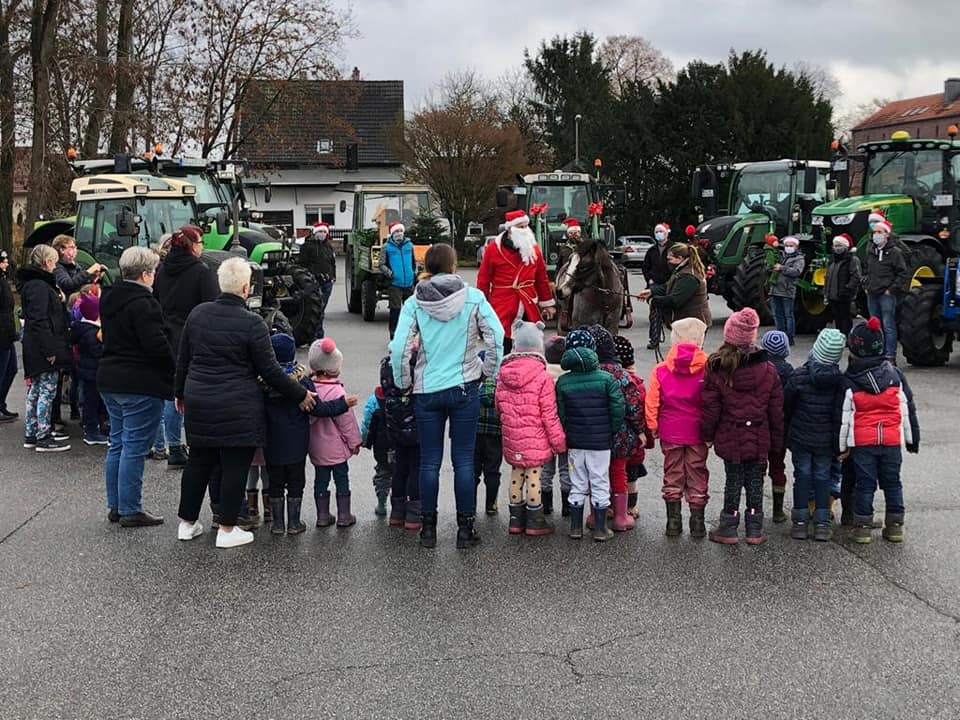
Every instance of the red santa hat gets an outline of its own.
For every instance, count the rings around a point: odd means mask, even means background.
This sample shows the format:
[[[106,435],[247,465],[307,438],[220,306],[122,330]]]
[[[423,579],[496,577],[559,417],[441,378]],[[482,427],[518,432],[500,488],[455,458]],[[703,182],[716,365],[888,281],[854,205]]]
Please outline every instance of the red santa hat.
[[[329,235],[329,231],[330,231],[328,223],[320,221],[313,224],[312,231],[314,235],[320,234]]]
[[[405,227],[402,223],[398,222],[393,222],[388,225],[388,234],[392,235],[397,232],[404,233],[405,231]]]
[[[689,238],[693,238],[696,233],[696,227],[691,224],[686,226],[685,231],[685,235]]]
[[[845,242],[849,248],[853,247],[854,243],[852,238],[848,233],[843,233],[834,237],[833,240],[834,243],[841,240]]]
[[[872,226],[873,224],[881,221],[885,222],[886,220],[885,216],[882,210],[876,209],[871,211],[868,217],[868,224]]]
[[[524,223],[529,223],[529,218],[524,210],[515,210],[505,213],[505,224],[508,229]]]
[[[565,226],[566,224],[566,233],[568,236],[573,234],[576,231],[583,231],[577,218],[567,218],[562,221]]]
[[[653,232],[663,232],[668,235],[670,232],[670,226],[665,222],[661,222],[656,225]]]
[[[892,226],[888,221],[884,220],[880,220],[873,224],[872,228],[874,232],[881,231],[888,235],[892,232]]]

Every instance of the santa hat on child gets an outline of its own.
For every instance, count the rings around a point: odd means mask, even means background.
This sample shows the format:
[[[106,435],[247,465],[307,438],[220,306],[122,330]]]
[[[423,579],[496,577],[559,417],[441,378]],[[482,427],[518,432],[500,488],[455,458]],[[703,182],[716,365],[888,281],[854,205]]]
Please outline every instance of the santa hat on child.
[[[405,233],[405,227],[402,223],[398,222],[393,222],[388,225],[388,232],[391,236],[398,232],[402,234]]]
[[[505,213],[505,224],[508,229],[525,223],[529,223],[529,218],[524,210],[515,210]]]
[[[566,224],[566,235],[569,236],[573,235],[576,232],[582,232],[582,228],[577,218],[567,218],[562,221],[565,226]]]
[[[656,225],[653,232],[663,232],[668,236],[670,232],[670,226],[665,222],[661,222]]]
[[[882,210],[872,210],[868,217],[868,224],[871,226],[876,223],[881,222],[886,222],[885,216]]]
[[[325,222],[320,221],[313,224],[312,231],[313,235],[321,235],[328,236],[330,230],[329,225]]]

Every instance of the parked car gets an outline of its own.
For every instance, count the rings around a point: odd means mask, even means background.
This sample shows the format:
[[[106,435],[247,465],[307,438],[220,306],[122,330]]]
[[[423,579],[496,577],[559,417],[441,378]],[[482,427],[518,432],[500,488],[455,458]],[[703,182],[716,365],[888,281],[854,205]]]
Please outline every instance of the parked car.
[[[616,244],[613,254],[615,259],[628,267],[641,265],[647,251],[654,243],[653,237],[648,235],[629,235],[617,237]]]

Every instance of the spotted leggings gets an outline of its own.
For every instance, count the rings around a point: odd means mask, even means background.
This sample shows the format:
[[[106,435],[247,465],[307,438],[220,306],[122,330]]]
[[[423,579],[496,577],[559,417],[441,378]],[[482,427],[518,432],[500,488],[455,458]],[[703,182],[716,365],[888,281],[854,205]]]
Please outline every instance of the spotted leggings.
[[[59,374],[56,370],[31,377],[31,383],[26,395],[25,416],[25,436],[30,437],[45,437],[51,433],[51,415],[52,405],[57,395],[57,390]]]
[[[510,504],[515,505],[524,503],[524,490],[526,486],[526,504],[533,509],[541,505],[541,488],[540,477],[542,468],[538,466],[529,468],[513,467],[511,472],[510,495]]]

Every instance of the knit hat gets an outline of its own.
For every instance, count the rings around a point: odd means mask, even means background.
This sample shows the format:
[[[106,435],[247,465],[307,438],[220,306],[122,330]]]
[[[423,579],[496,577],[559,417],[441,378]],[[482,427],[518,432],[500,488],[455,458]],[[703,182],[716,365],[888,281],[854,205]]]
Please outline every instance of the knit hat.
[[[512,335],[513,341],[512,352],[533,352],[542,354],[544,350],[543,330],[545,326],[543,322],[531,323],[519,319],[514,322],[512,329]]]
[[[845,338],[842,332],[833,328],[824,328],[820,332],[815,340],[811,354],[811,357],[818,362],[824,364],[839,364],[842,356],[845,345]]]
[[[766,331],[760,341],[760,346],[766,351],[769,356],[779,358],[786,358],[790,353],[789,337],[784,332],[777,330]]]
[[[556,365],[560,363],[567,344],[565,337],[558,335],[553,335],[546,341],[544,353],[547,363]]]
[[[680,319],[673,322],[671,328],[671,341],[672,345],[677,345],[683,343],[696,344],[699,348],[703,345],[707,328],[706,324],[698,318],[690,317]]]
[[[850,332],[847,342],[848,347],[853,355],[859,358],[883,356],[884,340],[880,319],[871,316],[867,321],[855,325]]]
[[[629,367],[635,365],[635,356],[634,349],[631,342],[627,338],[618,335],[614,337],[615,350],[620,363],[624,367]]]
[[[613,335],[602,325],[595,324],[588,327],[587,330],[593,337],[597,354],[600,362],[607,362],[617,359],[617,355],[613,337]]]
[[[340,370],[342,366],[343,357],[332,338],[327,337],[320,340],[316,340],[311,346],[308,353],[308,363],[311,371],[315,373],[322,373],[332,375],[336,375]]]
[[[568,333],[565,339],[565,349],[585,348],[592,349],[596,348],[594,337],[587,329],[579,328]]]
[[[296,350],[296,343],[293,337],[284,333],[278,333],[271,336],[271,342],[277,361],[282,365],[294,362]]]
[[[883,221],[887,221],[884,214],[881,210],[872,210],[868,217],[868,224],[872,226],[875,223]]]
[[[685,230],[685,234],[687,238],[693,238],[696,233],[696,228],[692,224],[686,226]]]
[[[732,314],[725,323],[723,331],[723,337],[726,342],[743,350],[756,345],[760,321],[757,313],[753,308],[747,307]]]
[[[90,321],[95,321],[99,319],[100,315],[100,300],[98,296],[88,293],[83,293],[79,299],[77,304],[81,317]]]

